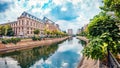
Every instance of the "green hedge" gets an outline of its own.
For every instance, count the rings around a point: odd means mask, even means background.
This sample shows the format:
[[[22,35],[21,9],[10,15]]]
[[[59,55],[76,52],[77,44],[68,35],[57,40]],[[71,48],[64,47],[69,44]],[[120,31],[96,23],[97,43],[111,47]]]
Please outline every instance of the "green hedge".
[[[39,37],[33,36],[32,39],[34,41],[41,40],[41,38]]]
[[[11,38],[9,39],[3,39],[1,40],[3,44],[14,43],[15,44],[21,41],[21,39],[19,38]]]

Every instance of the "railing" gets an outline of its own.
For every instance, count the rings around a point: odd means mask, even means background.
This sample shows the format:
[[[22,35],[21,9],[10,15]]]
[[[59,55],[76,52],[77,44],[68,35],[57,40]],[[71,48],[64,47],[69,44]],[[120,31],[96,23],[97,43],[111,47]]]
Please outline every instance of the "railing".
[[[120,64],[118,62],[109,50],[108,52],[108,64],[109,68],[120,68]]]

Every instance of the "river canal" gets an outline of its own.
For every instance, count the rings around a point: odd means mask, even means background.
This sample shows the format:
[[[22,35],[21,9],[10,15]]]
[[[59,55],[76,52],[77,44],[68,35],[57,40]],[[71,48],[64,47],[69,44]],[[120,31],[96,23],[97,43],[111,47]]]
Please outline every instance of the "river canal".
[[[81,52],[83,48],[81,43],[79,39],[76,39],[76,37],[72,37],[74,38],[70,38],[62,42],[55,44],[52,45],[39,47],[31,49],[19,51],[14,52],[1,55],[0,56],[0,68],[77,68],[78,65],[80,61],[82,56]]]

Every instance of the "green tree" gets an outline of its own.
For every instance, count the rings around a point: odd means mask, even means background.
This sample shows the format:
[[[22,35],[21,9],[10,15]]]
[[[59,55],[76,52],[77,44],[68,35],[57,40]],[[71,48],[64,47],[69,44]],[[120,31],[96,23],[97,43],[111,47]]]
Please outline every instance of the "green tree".
[[[117,45],[119,44],[114,41],[109,33],[104,33],[100,36],[96,37],[92,40],[90,42],[86,48],[85,46],[85,49],[83,51],[84,55],[88,57],[89,58],[102,60],[107,59],[107,49],[109,48],[110,51],[115,55],[119,52],[118,47],[120,47],[120,45]]]
[[[93,18],[88,26],[88,33],[91,39],[90,38],[90,43],[88,45],[83,51],[84,55],[93,59],[98,59],[103,60],[103,58],[106,58],[107,52],[107,48],[109,48],[112,53],[117,54],[119,52],[118,49],[119,51],[118,47],[120,47],[118,44],[119,44],[120,37],[119,33],[120,31],[118,25],[117,27],[117,23],[116,19],[112,18],[112,17],[105,14],[100,13],[100,14],[96,16]]]
[[[0,25],[0,35],[3,36],[13,36],[14,34],[14,33],[11,27],[9,26],[11,25]]]
[[[86,36],[87,38],[87,32],[85,31],[80,32],[78,35],[81,36]]]
[[[34,34],[38,35],[40,33],[39,29],[35,29],[37,30],[34,30]]]
[[[111,11],[115,12],[116,16],[118,16],[120,19],[120,0],[103,0],[104,6],[103,6],[100,8],[106,11]]]
[[[102,44],[104,46],[102,42],[103,40],[98,37],[95,38],[89,42],[91,43],[87,44],[89,45],[85,47],[83,51],[83,54],[89,58],[96,59],[100,59],[100,60],[104,58],[105,58],[106,49],[102,49]]]
[[[100,36],[104,33],[106,32],[111,33],[111,34],[115,41],[115,39],[117,40],[120,39],[117,37],[120,35],[118,33],[120,32],[119,27],[117,25],[118,22],[113,18],[109,16],[105,15],[101,16],[103,15],[99,15],[96,17],[94,17],[93,21],[92,19],[89,25],[88,26],[88,33],[93,37]],[[118,39],[117,39],[116,38],[118,38]]]
[[[10,36],[14,36],[14,32],[10,26],[7,30],[7,34],[5,35]]]

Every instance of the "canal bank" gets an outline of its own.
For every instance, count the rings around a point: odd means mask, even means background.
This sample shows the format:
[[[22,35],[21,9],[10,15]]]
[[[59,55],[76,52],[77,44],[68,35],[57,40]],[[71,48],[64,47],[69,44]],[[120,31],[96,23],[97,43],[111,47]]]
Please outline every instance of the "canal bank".
[[[99,68],[99,60],[94,60],[90,58],[88,58],[83,55],[81,60],[77,68]],[[85,38],[87,37],[77,36],[77,38],[86,42],[86,46],[89,42],[89,39]]]
[[[38,41],[26,40],[19,42],[16,44],[4,44],[0,43],[0,46],[2,46],[4,47],[0,49],[0,54],[5,53],[16,51],[27,49],[36,47],[49,45],[60,42],[67,39],[68,38],[70,37],[62,37],[64,38],[59,38],[49,39]]]

